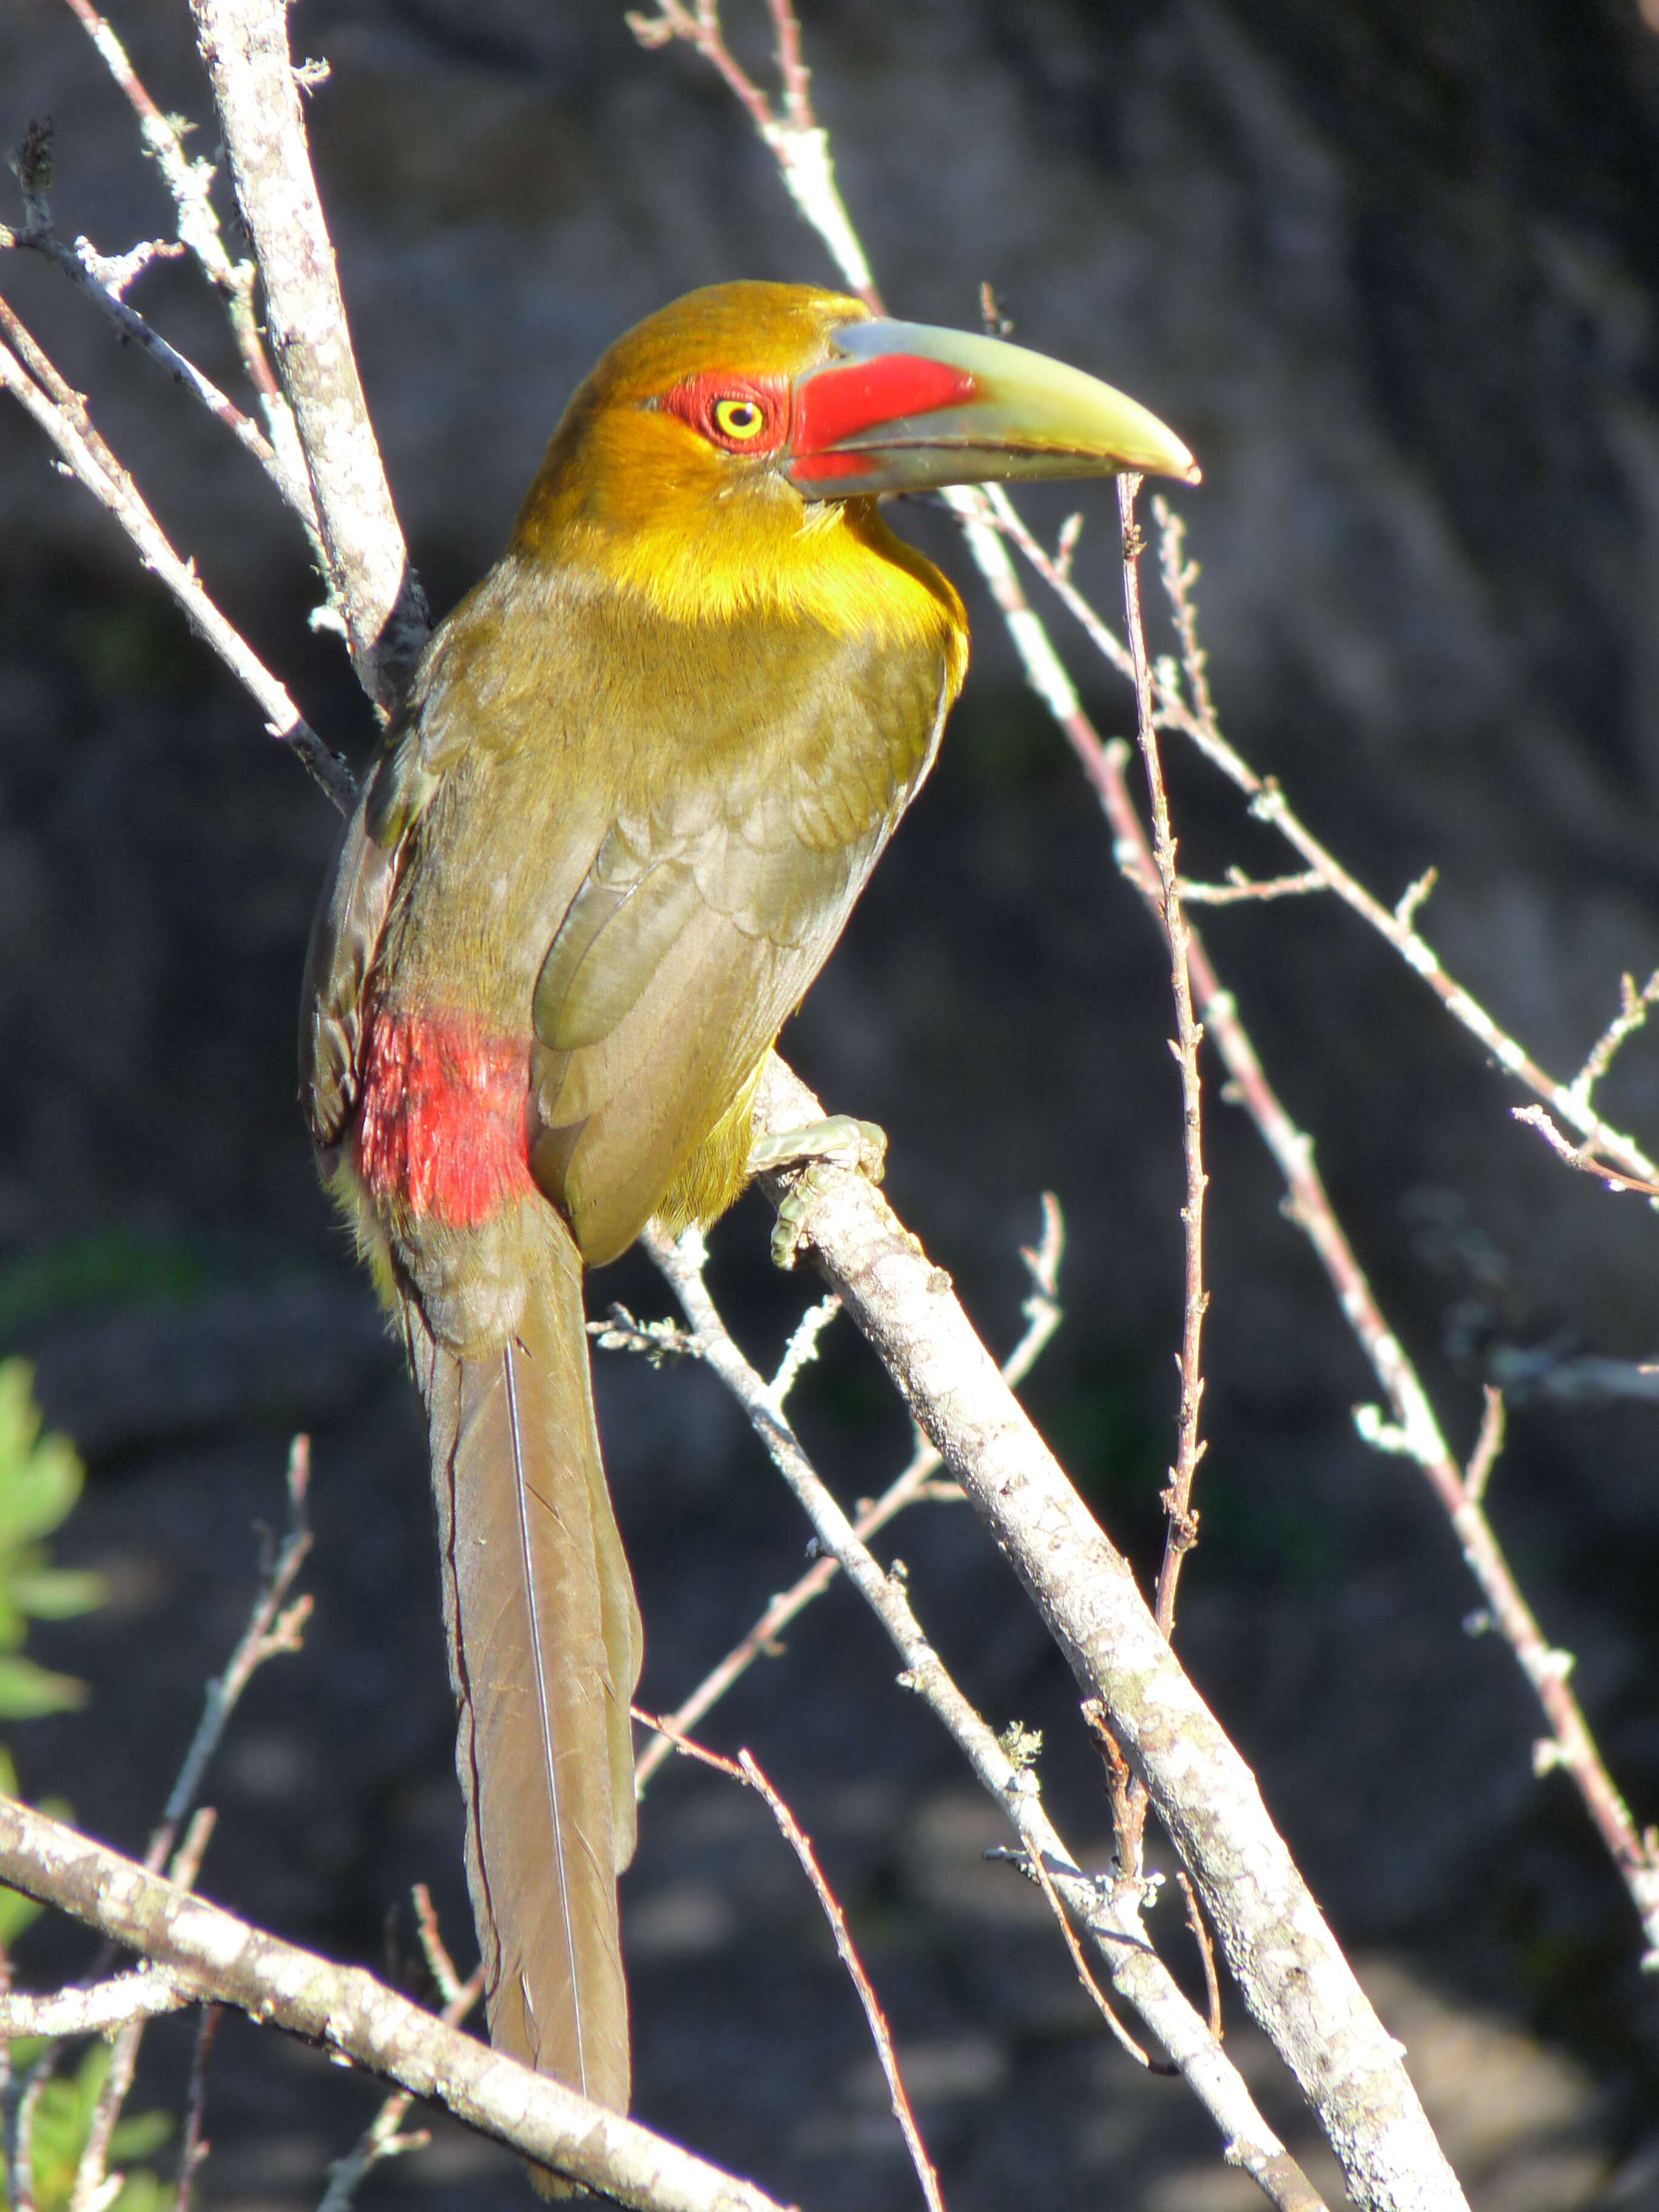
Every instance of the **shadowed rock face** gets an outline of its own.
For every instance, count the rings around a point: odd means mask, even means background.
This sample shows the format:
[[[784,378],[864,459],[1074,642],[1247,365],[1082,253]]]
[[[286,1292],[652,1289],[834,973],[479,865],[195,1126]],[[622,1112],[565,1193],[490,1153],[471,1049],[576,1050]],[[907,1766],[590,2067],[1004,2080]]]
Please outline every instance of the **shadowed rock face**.
[[[896,313],[971,325],[988,279],[1017,335],[1135,392],[1199,453],[1207,478],[1180,495],[1223,720],[1386,899],[1433,862],[1442,869],[1423,923],[1449,968],[1564,1076],[1613,1012],[1621,971],[1659,963],[1659,45],[1632,5],[842,2],[806,29],[821,112],[854,218]],[[87,1714],[15,1732],[26,1787],[64,1788],[97,1832],[141,1842],[251,1574],[246,1523],[273,1515],[286,1427],[316,1429],[321,1608],[307,1656],[263,1680],[219,1790],[212,1890],[291,1932],[375,1959],[386,1909],[422,1876],[464,1928],[448,1711],[413,1402],[319,1199],[294,1105],[293,1006],[314,888],[332,835],[320,805],[15,410],[0,414],[0,1324],[95,1454],[94,1485],[64,1547],[117,1567],[118,1605],[38,1638],[43,1656],[88,1676]],[[1659,1992],[1565,1787],[1530,1777],[1535,1719],[1472,1604],[1445,1531],[1397,1464],[1367,1455],[1347,1408],[1373,1389],[1237,1116],[1210,1115],[1213,1299],[1202,1548],[1187,1569],[1181,1637],[1344,1936],[1391,1948],[1378,1991],[1404,2039],[1471,2084],[1461,2144],[1478,2202],[1583,2203],[1607,2161],[1651,2128]],[[1036,1197],[1052,1186],[1067,1207],[1066,1328],[1029,1394],[1104,1519],[1148,1566],[1155,1556],[1179,1273],[1169,1029],[1161,958],[994,617],[975,602],[975,672],[936,777],[787,1039],[833,1103],[884,1121],[891,1188],[1000,1345]],[[600,0],[312,4],[295,9],[295,52],[333,68],[307,112],[367,383],[416,558],[445,605],[493,557],[566,393],[616,332],[693,284],[830,273],[738,111],[690,56],[646,56]],[[1578,1656],[1609,1762],[1644,1818],[1659,1804],[1652,1413],[1550,1399],[1576,1351],[1650,1357],[1659,1332],[1654,1222],[1551,1161],[1507,1120],[1510,1091],[1358,926],[1321,904],[1202,916],[1206,939],[1322,1164],[1380,1296],[1466,1442],[1477,1382],[1524,1354],[1535,1382],[1516,1411],[1493,1507],[1549,1633]],[[1042,1931],[954,1869],[965,1833],[957,1777],[849,1601],[830,1601],[710,1734],[750,1741],[865,1923],[956,2208],[1099,2201],[1222,2204],[1211,2148],[1107,2067]],[[641,2111],[816,2206],[908,2203],[859,2035],[792,1873],[712,1786],[666,1776],[648,1801],[623,1911],[635,1916]],[[88,395],[160,513],[313,719],[359,751],[368,731],[337,647],[311,635],[299,536],[261,478],[146,362],[115,346],[59,279],[21,256],[0,264],[5,293]],[[647,1702],[672,1700],[794,1571],[802,1538],[720,1401],[691,1377],[602,1375],[605,1425],[648,1629]],[[1104,1825],[1070,1688],[965,1518],[920,1518],[902,1533],[922,1613],[997,1722],[1048,1730],[1045,1778],[1065,1826],[1100,1844]],[[0,125],[51,112],[64,234],[111,251],[168,227],[125,108],[66,10],[0,9]],[[309,2203],[360,2117],[349,2084],[234,2035],[212,2124],[228,2201]],[[835,1347],[802,1403],[828,1468],[849,1496],[904,1449],[902,1424],[851,1346]],[[1183,862],[1194,875],[1285,863],[1208,770],[1173,763]],[[515,2202],[517,2175],[457,2139],[379,2178],[384,2202]],[[162,107],[204,125],[185,10],[137,0],[119,20]],[[134,296],[228,388],[234,355],[211,301],[162,267]],[[722,1240],[732,1305],[758,1342],[781,1333],[757,1214],[739,1212]],[[1629,1046],[1601,1097],[1608,1115],[1659,1133],[1659,1053]],[[1089,495],[1077,574],[1109,611],[1117,592],[1110,495]],[[896,517],[966,580],[969,565],[926,511]],[[1102,669],[1074,664],[1109,730],[1129,703]],[[663,1305],[648,1279],[599,1279],[646,1311]]]

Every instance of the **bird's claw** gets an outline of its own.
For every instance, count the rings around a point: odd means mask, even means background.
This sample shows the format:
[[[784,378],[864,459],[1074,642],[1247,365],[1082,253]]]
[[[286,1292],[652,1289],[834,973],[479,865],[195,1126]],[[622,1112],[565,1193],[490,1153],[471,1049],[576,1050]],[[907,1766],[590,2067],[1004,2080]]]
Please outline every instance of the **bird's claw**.
[[[830,1166],[860,1171],[872,1183],[880,1183],[884,1170],[887,1138],[878,1124],[838,1115],[805,1127],[757,1139],[750,1153],[750,1174],[768,1174],[799,1165],[801,1171],[791,1189],[780,1200],[770,1249],[773,1263],[784,1271],[793,1268],[799,1249],[806,1240],[805,1225],[809,1197],[822,1189],[822,1170]]]

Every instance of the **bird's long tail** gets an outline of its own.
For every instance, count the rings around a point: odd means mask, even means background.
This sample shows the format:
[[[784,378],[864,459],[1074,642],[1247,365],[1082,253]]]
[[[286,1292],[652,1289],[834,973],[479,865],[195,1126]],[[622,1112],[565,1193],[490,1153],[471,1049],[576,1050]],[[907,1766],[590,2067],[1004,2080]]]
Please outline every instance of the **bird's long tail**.
[[[459,1711],[457,1763],[466,1807],[466,1864],[484,1965],[491,2042],[607,2106],[625,2112],[630,2087],[627,2002],[618,1934],[616,1877],[632,1856],[635,1830],[629,1706],[642,1645],[637,1608],[601,1465],[592,1401],[580,1257],[562,1224],[550,1218],[551,1252],[503,1349],[484,1358],[458,1358],[435,1344],[415,1310],[407,1311],[411,1358],[428,1407],[452,1677]]]

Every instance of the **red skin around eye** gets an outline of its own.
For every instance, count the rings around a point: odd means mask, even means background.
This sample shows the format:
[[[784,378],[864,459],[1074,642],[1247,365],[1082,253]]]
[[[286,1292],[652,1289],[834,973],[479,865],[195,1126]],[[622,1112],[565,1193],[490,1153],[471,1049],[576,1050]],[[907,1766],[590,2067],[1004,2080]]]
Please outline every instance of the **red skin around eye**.
[[[788,380],[781,376],[758,378],[713,370],[686,379],[663,395],[660,405],[677,415],[712,443],[727,451],[754,453],[775,452],[784,442],[789,427],[790,389]],[[732,437],[718,428],[714,413],[717,401],[750,402],[761,409],[763,425],[756,435],[747,438]]]

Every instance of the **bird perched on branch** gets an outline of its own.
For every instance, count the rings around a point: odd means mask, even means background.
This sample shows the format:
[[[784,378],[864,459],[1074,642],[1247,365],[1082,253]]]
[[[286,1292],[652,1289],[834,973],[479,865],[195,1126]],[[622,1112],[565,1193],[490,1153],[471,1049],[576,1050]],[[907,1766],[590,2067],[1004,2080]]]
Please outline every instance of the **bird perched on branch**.
[[[693,292],[619,339],[570,400],[499,562],[436,631],[368,776],[313,933],[301,1031],[302,1093],[320,1165],[399,1324],[428,1418],[471,1886],[495,2044],[610,2107],[627,2109],[630,2063],[615,1883],[635,1840],[629,1703],[641,1662],[641,1624],[599,1454],[584,1327],[583,1272],[622,1253],[652,1216],[673,1227],[719,1216],[752,1172],[750,1103],[766,1054],[828,955],[894,826],[927,774],[968,657],[964,610],[947,580],[885,526],[877,495],[988,480],[1154,471],[1197,478],[1187,448],[1141,406],[1084,374],[993,338],[876,319],[856,300],[802,286],[741,283]]]

